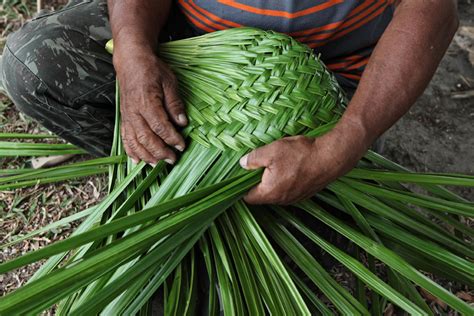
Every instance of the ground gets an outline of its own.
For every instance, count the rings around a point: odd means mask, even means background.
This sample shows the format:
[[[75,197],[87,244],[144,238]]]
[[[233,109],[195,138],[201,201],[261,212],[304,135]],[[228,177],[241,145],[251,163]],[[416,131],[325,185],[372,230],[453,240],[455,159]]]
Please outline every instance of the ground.
[[[459,9],[461,26],[429,87],[408,114],[386,133],[385,156],[413,170],[427,172],[432,171],[474,174],[474,85],[474,7],[469,0],[462,0]],[[26,233],[97,203],[103,194],[106,185],[104,177],[95,177],[54,185],[46,185],[25,190],[7,191],[0,191],[0,244],[11,240],[12,236]],[[4,44],[5,36],[18,27],[29,17],[36,12],[36,1],[16,0],[4,0],[0,8],[0,52]],[[0,131],[37,132],[40,128],[35,123],[19,114],[5,96],[0,96]],[[72,231],[73,225],[0,252],[0,262],[24,252],[40,247],[52,241],[65,238]],[[17,273],[0,276],[0,296],[20,286],[34,273],[38,266],[28,266]],[[0,168],[25,165],[25,159],[0,159]],[[462,189],[457,192],[474,202],[474,189]],[[67,1],[43,1],[42,7],[56,8]]]
[[[474,38],[474,5],[466,2],[460,4],[459,10],[461,25],[452,44],[442,61],[432,81],[422,96],[406,115],[386,133],[386,138],[384,155],[397,162],[416,171],[429,172],[442,172],[474,174]],[[474,200],[474,189],[464,189],[459,192],[471,200]]]

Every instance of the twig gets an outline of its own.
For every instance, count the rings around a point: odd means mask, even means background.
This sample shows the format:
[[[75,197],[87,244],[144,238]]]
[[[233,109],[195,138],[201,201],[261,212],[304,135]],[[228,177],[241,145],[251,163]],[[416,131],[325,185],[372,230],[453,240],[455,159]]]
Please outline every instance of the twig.
[[[474,90],[466,90],[468,91],[455,92],[451,93],[451,98],[456,99],[465,99],[469,98],[474,97]]]

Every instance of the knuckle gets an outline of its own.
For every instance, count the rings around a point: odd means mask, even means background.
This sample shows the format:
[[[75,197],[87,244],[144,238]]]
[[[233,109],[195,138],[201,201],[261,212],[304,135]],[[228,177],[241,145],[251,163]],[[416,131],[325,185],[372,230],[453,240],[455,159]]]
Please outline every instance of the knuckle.
[[[160,157],[162,157],[166,155],[166,148],[163,148],[158,146],[154,146],[148,149],[148,150],[151,156],[154,156],[152,157],[160,159]]]
[[[141,133],[137,135],[137,141],[141,144],[147,146],[149,143],[149,139],[147,135],[142,133]]]
[[[153,152],[152,153],[153,157],[158,160],[162,160],[166,158],[167,157],[163,152],[159,151],[155,151]]]
[[[153,101],[151,103],[155,105],[156,106],[161,107],[163,103],[162,99],[163,101],[164,96],[162,92],[163,91],[157,91],[153,93],[152,93],[149,98]]]
[[[138,147],[139,148],[137,143],[135,142],[129,142],[128,145],[130,149],[130,150],[135,151],[137,151]]]
[[[160,122],[156,121],[152,123],[151,126],[150,126],[154,133],[158,135],[163,137],[168,133],[166,128],[165,125]]]
[[[276,203],[285,205],[290,204],[291,199],[292,201],[290,194],[287,193],[289,192],[285,192],[277,196],[273,196],[274,200],[275,198]]]
[[[184,106],[180,99],[175,99],[168,103],[167,105],[169,109],[176,110],[184,108]]]
[[[160,159],[166,157],[166,153],[167,154],[165,149],[161,147],[162,148],[153,148],[155,149],[151,150],[151,153],[155,158]]]
[[[122,141],[124,146],[129,148],[133,147],[131,145],[133,142],[129,139],[123,139],[123,141]]]
[[[259,156],[258,149],[251,151],[248,156],[248,163],[253,163],[258,157]]]

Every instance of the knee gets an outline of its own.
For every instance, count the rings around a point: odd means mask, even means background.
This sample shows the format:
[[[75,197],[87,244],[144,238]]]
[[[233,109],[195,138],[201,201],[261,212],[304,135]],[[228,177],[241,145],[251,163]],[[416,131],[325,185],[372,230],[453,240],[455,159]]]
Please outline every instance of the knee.
[[[0,78],[3,89],[10,98],[21,111],[27,113],[29,112],[28,105],[41,101],[40,92],[44,85],[34,72],[31,71],[15,54],[15,52],[6,45],[3,52],[0,68]]]
[[[106,17],[98,17],[94,15],[89,21],[85,17],[91,15],[92,8],[86,9],[87,5],[92,6],[92,1],[86,1],[66,10],[39,17],[28,22],[21,28],[7,37],[6,48],[18,61],[22,63],[47,84],[52,86],[67,87],[72,78],[85,77],[86,69],[96,67],[96,65],[91,65],[101,59],[97,56],[103,51],[102,57],[107,54],[104,49],[106,41],[112,37]]]
[[[91,73],[97,72],[104,76],[103,80],[112,80],[114,75],[110,57],[104,47],[111,34],[107,18],[105,0],[90,0],[77,3],[59,11],[40,16],[28,22],[21,28],[8,37],[5,48],[3,61],[4,85],[7,92],[21,109],[22,100],[15,100],[20,96],[26,94],[41,101],[41,91],[47,89],[48,98],[58,100],[66,106],[71,106],[76,96],[85,94],[96,86],[85,85],[84,80],[90,79]],[[98,86],[104,83],[100,80],[92,80]]]

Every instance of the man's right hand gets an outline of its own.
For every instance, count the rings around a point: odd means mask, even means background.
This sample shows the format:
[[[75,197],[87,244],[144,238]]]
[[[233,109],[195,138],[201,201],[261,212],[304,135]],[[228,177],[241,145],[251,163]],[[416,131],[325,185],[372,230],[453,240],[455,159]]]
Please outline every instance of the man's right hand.
[[[154,51],[136,50],[132,53],[129,51],[124,54],[114,54],[114,64],[120,85],[121,109],[121,133],[125,151],[136,162],[142,160],[153,165],[160,160],[164,160],[172,165],[176,160],[176,154],[174,150],[183,151],[185,147],[184,139],[176,129],[176,125],[183,127],[188,123],[184,106],[177,92],[177,80],[169,67],[155,55]]]

